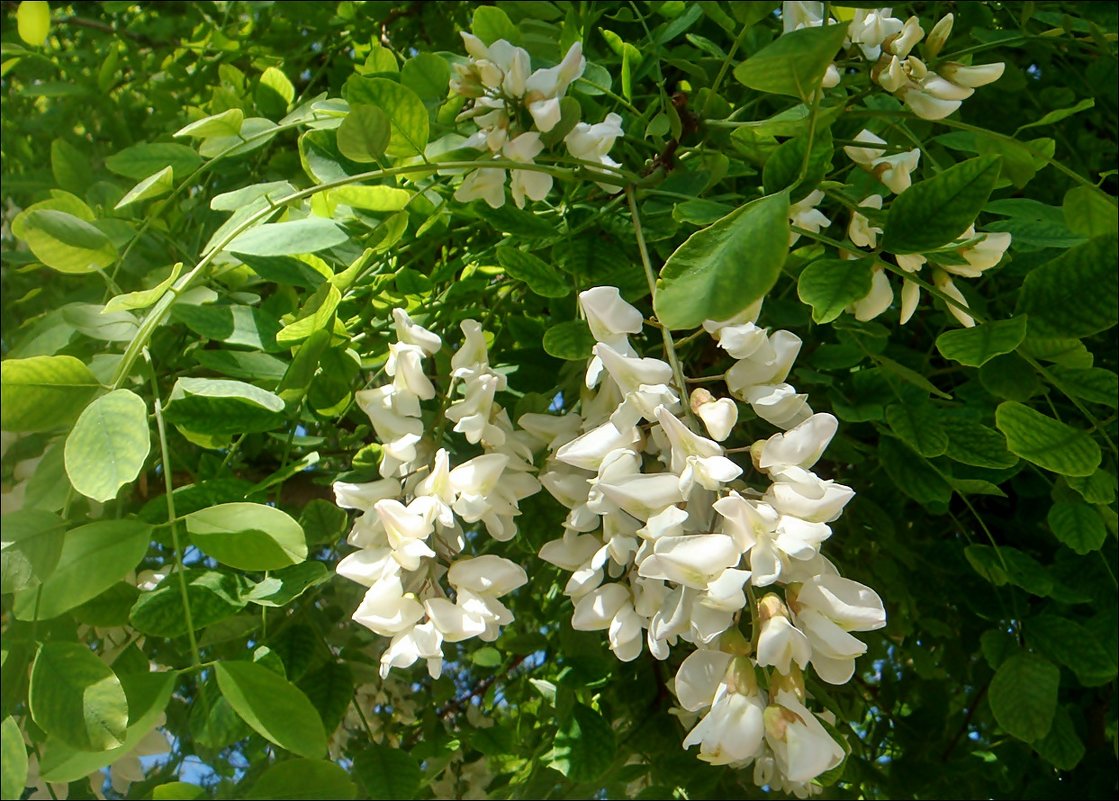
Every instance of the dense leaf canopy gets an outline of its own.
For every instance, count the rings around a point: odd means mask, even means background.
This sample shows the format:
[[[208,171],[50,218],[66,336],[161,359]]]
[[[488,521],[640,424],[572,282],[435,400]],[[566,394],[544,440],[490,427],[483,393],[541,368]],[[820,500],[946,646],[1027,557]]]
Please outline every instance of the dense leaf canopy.
[[[827,798],[1114,798],[1119,788],[1117,555],[1117,12],[1114,3],[951,3],[585,2],[340,2],[4,3],[2,185],[3,798],[740,798],[822,793]]]

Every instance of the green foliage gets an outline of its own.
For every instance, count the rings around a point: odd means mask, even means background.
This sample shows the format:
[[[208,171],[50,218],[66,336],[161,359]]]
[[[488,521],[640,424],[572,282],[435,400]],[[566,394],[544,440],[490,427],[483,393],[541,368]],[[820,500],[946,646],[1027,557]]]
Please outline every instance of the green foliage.
[[[584,365],[596,341],[577,304],[580,291],[614,285],[645,319],[629,340],[640,356],[672,359],[689,384],[722,396],[733,358],[699,327],[761,306],[756,326],[795,333],[800,353],[786,381],[841,424],[817,469],[857,492],[823,549],[840,572],[877,590],[889,615],[845,685],[824,684],[807,668],[809,705],[832,712],[846,758],[820,777],[825,797],[1115,797],[1117,710],[1117,223],[1117,18],[1113,4],[952,4],[953,34],[939,50],[927,36],[948,6],[915,2],[892,9],[927,32],[911,53],[930,72],[1005,61],[1005,71],[941,119],[917,114],[919,95],[882,88],[890,55],[867,57],[848,31],[858,5],[827,4],[827,24],[785,32],[779,3],[342,2],[324,3],[6,4],[3,39],[1,400],[3,797],[20,798],[28,781],[69,783],[68,797],[148,798],[779,797],[754,785],[753,768],[705,763],[685,749],[673,678],[687,647],[622,663],[606,650],[604,632],[574,631],[566,576],[538,554],[564,532],[567,511],[545,492],[521,501],[512,540],[490,538],[482,521],[462,526],[468,549],[521,563],[530,582],[502,599],[514,617],[494,639],[444,643],[440,678],[417,666],[377,672],[390,641],[351,619],[367,591],[335,570],[372,529],[373,513],[338,508],[331,484],[376,482],[385,454],[360,393],[401,379],[394,308],[443,337],[444,349],[423,367],[436,392],[419,410],[421,462],[443,447],[455,466],[481,452],[443,414],[464,396],[449,356],[463,343],[462,321],[480,320],[507,417],[585,411]],[[462,33],[526,48],[534,70],[555,68],[578,41],[587,67],[557,100],[558,118],[531,159],[503,141],[476,145]],[[740,402],[727,456],[752,477],[750,444],[780,431]],[[600,161],[574,155],[569,143],[614,112],[623,131]],[[486,166],[501,173],[503,206],[456,198],[469,174]],[[548,176],[545,199],[515,204],[513,183]],[[852,159],[864,129],[887,142],[870,165]],[[920,152],[900,193],[892,161]],[[755,623],[743,612],[736,630],[756,647]],[[875,236],[859,246],[856,209]],[[547,460],[526,434],[535,470]],[[532,125],[523,105],[510,124]]]

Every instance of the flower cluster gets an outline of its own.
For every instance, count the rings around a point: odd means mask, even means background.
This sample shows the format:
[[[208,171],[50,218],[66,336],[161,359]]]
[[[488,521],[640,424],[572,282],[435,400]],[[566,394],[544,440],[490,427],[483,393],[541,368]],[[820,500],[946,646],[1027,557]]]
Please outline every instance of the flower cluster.
[[[943,119],[957,110],[965,99],[971,96],[976,88],[994,82],[1002,76],[1005,64],[998,62],[977,66],[967,66],[953,61],[938,65],[939,73],[928,68],[922,60],[911,54],[912,49],[925,35],[917,17],[913,16],[906,21],[898,34],[885,41],[881,55],[871,71],[872,78],[885,89],[903,101],[908,108],[921,118],[931,120]],[[933,27],[924,50],[928,56],[936,58],[952,30],[954,15],[948,14]]]
[[[1002,62],[976,66],[950,62],[938,65],[939,73],[928,68],[923,61],[910,53],[926,35],[916,15],[904,21],[892,16],[892,8],[855,9],[847,29],[846,48],[857,47],[864,59],[873,63],[870,76],[882,87],[899,98],[916,116],[931,120],[943,119],[958,109],[963,101],[974,93],[974,89],[998,80],[1005,69]],[[786,33],[806,27],[818,27],[825,24],[824,2],[787,1],[782,4],[783,29]],[[946,14],[931,31],[925,46],[925,54],[932,59],[939,55],[952,29],[954,15]],[[821,84],[824,90],[840,84],[841,74],[834,63],[828,67]]]
[[[960,238],[960,246],[950,251],[934,254],[933,282],[939,290],[965,308],[968,304],[955,284],[952,276],[974,278],[1000,263],[1011,242],[1011,233],[995,233],[977,234],[973,225]],[[885,155],[887,142],[864,128],[854,139],[861,144],[845,146],[844,151],[854,162],[873,174],[891,191],[900,194],[912,185],[911,175],[919,163],[920,150],[916,148],[892,155]],[[885,271],[879,266],[873,272],[871,289],[866,296],[852,304],[849,310],[860,320],[870,320],[883,313],[893,303],[894,293]],[[848,228],[848,238],[857,247],[874,249],[882,230],[861,213],[853,212]],[[915,281],[902,279],[900,322],[906,324],[915,312],[920,296],[920,287]],[[921,254],[895,255],[898,266],[907,273],[916,274],[929,259]],[[974,326],[974,319],[957,305],[949,303],[947,309],[963,326]],[[873,193],[861,201],[859,206],[880,210],[883,205],[883,195]]]
[[[381,480],[362,484],[338,482],[334,486],[338,506],[361,511],[348,540],[359,549],[339,562],[338,573],[369,588],[352,618],[376,633],[393,639],[381,658],[382,678],[394,667],[407,667],[424,658],[431,676],[439,677],[443,664],[442,645],[477,637],[491,642],[514,616],[499,598],[528,582],[524,569],[509,560],[492,554],[463,558],[467,533],[481,524],[495,540],[506,541],[515,536],[519,500],[540,490],[532,471],[531,451],[493,395],[505,386],[505,379],[491,369],[481,328],[473,319],[462,322],[464,343],[452,358],[453,379],[462,382],[463,397],[449,406],[444,414],[471,443],[480,444],[486,452],[452,468],[447,450],[440,449],[432,456],[424,440],[419,401],[435,397],[435,387],[423,371],[423,359],[440,350],[441,338],[413,322],[402,309],[393,310],[398,342],[391,345],[386,370],[393,383],[357,394],[359,403],[369,416],[382,447]]]
[[[465,141],[464,146],[488,151],[496,158],[531,165],[546,147],[540,135],[550,133],[560,124],[562,116],[561,100],[572,83],[583,74],[586,64],[580,42],[573,43],[558,66],[532,71],[529,53],[501,38],[487,47],[477,36],[462,32],[469,60],[466,64],[457,64],[450,85],[453,91],[474,101],[457,119],[473,121],[478,130]],[[621,116],[611,112],[601,123],[592,125],[578,121],[563,139],[571,156],[602,168],[615,168],[620,166],[607,155],[616,139],[622,135]],[[481,198],[494,209],[504,205],[507,170],[496,167],[481,167],[468,173],[455,193],[455,199],[463,203]],[[542,201],[551,189],[553,177],[545,172],[526,169],[512,169],[508,184],[515,204],[522,209],[526,200]],[[605,185],[606,191],[618,191],[617,186]]]
[[[770,482],[763,491],[742,482],[743,469],[720,445],[736,427],[739,409],[733,400],[696,390],[685,409],[670,364],[638,355],[628,337],[641,331],[644,318],[611,287],[598,287],[581,293],[580,304],[596,342],[579,411],[560,416],[525,415],[518,422],[548,445],[540,482],[568,510],[563,537],[544,544],[539,557],[572,573],[564,589],[574,603],[573,628],[606,631],[611,650],[624,662],[637,658],[645,647],[661,660],[682,640],[698,649],[682,663],[675,684],[683,712],[701,715],[683,745],[699,745],[701,758],[717,764],[755,765],[758,782],[803,794],[811,791],[813,779],[842,760],[844,751],[807,707],[802,671],[811,665],[823,681],[846,683],[866,646],[849,633],[883,627],[886,619],[880,599],[867,587],[842,577],[818,551],[854,491],[811,471],[838,427],[834,416],[812,413],[806,398],[785,381],[802,343],[786,330],[770,333],[756,325],[760,302],[733,320],[704,324],[736,362],[724,376],[733,395],[749,403],[758,415],[783,430],[749,448],[754,474]],[[736,628],[744,611],[753,624],[754,652]],[[760,688],[756,670],[771,668],[767,691]],[[756,603],[755,588],[770,588]]]

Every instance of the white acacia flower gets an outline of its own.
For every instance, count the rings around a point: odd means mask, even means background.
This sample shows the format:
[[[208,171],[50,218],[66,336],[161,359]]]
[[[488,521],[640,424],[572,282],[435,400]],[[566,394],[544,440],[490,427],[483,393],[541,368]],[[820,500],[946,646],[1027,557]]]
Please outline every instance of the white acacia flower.
[[[737,404],[730,398],[714,399],[710,392],[701,388],[692,391],[690,399],[690,404],[693,411],[703,423],[709,435],[717,442],[722,442],[727,438],[737,422],[738,412]]]
[[[947,309],[964,327],[975,327],[975,320],[960,307],[968,308],[967,302],[960,290],[953,282],[952,276],[940,269],[933,271],[934,284],[939,290],[950,298],[956,301],[956,303],[945,303]]]
[[[554,67],[535,71],[526,81],[524,91],[526,106],[540,132],[549,132],[559,123],[561,116],[560,100],[569,86],[583,74],[587,60],[583,57],[581,42],[575,42],[570,47],[560,64]]]
[[[953,83],[964,87],[977,88],[996,81],[1003,75],[1006,65],[1002,62],[996,62],[982,65],[966,66],[952,61],[938,66],[945,79]]]
[[[823,190],[815,190],[806,197],[791,205],[789,209],[790,225],[818,234],[823,228],[830,226],[831,220],[815,207],[825,198]],[[790,231],[789,242],[790,248],[801,236],[797,231]]]
[[[877,236],[882,233],[882,229],[871,224],[867,217],[860,213],[853,211],[848,230],[848,236],[852,243],[859,247],[875,248],[877,244]],[[883,199],[880,194],[872,194],[859,203],[860,207],[876,209],[881,210]]]
[[[443,657],[441,648],[443,636],[431,621],[413,626],[410,630],[397,633],[381,657],[380,674],[382,679],[386,678],[393,667],[409,667],[420,659],[426,659],[429,673],[432,678],[440,678],[443,664]]]
[[[917,16],[910,16],[904,23],[899,33],[884,43],[883,48],[888,52],[901,59],[906,59],[912,49],[924,36],[924,31]]]
[[[695,589],[704,590],[728,568],[736,567],[740,559],[741,552],[733,539],[725,534],[689,534],[681,536],[663,536],[656,540],[652,554],[646,557],[640,564],[639,575],[646,578],[668,581]]]
[[[461,203],[467,203],[481,198],[491,207],[496,209],[504,205],[505,199],[505,188],[506,170],[499,168],[478,168],[468,174],[454,194],[454,199]]]
[[[854,631],[872,631],[886,626],[886,616],[881,598],[870,588],[860,583],[831,574],[820,574],[798,586],[791,586],[788,592],[789,604],[798,627],[803,630],[812,646],[812,663],[818,675],[831,684],[845,684],[853,676],[855,658],[866,652],[866,645],[848,633]]]
[[[887,39],[901,32],[904,24],[900,19],[892,17],[890,8],[864,9],[855,9],[853,18],[848,27],[849,40],[853,43],[859,45],[864,57],[869,61],[877,60],[881,53],[881,45]]]
[[[723,531],[733,538],[739,551],[748,555],[752,574],[751,581],[754,586],[767,586],[779,580],[785,570],[784,564],[788,559],[807,560],[817,556],[820,543],[831,535],[831,529],[823,523],[804,520],[794,515],[784,514],[770,503],[745,499],[736,490],[714,502],[713,508],[724,518]]]
[[[759,468],[777,474],[786,467],[795,466],[806,470],[811,468],[820,458],[838,429],[838,421],[833,415],[826,413],[816,413],[812,417],[787,431],[776,434],[761,442],[758,451],[757,463]]]
[[[854,161],[872,173],[893,192],[899,194],[909,188],[912,183],[911,173],[917,168],[920,157],[920,149],[916,148],[889,156],[883,155],[887,142],[864,128],[855,138],[857,142],[864,142],[868,146],[845,146],[844,151]],[[870,145],[882,145],[874,148]]]
[[[777,595],[770,593],[763,597],[759,603],[759,615],[761,627],[757,648],[756,658],[759,665],[775,667],[781,674],[788,675],[794,662],[802,670],[806,668],[812,654],[812,649],[808,639],[789,619],[789,613],[785,605]]]
[[[851,304],[848,309],[859,321],[869,321],[880,315],[892,304],[894,296],[892,288],[885,270],[880,267],[875,267],[872,272],[871,288],[867,295]]]
[[[354,620],[380,635],[391,636],[407,630],[424,616],[424,609],[411,594],[405,595],[399,575],[389,575],[370,587],[353,616]]]
[[[418,347],[427,355],[433,355],[440,350],[442,343],[441,338],[436,334],[415,323],[405,311],[398,307],[393,310],[394,325],[397,336],[399,342]]]
[[[713,764],[744,764],[760,752],[764,735],[764,701],[759,693],[749,660],[719,651],[702,649],[694,652],[682,663],[674,680],[674,690],[682,707],[693,712],[708,710],[689,733],[683,744],[686,749],[699,744],[699,758]]]
[[[807,782],[839,764],[844,759],[845,753],[842,747],[833,739],[814,714],[803,705],[793,692],[781,689],[764,712],[765,738],[780,771],[789,782],[796,783]]]
[[[622,119],[617,113],[608,113],[603,122],[591,125],[580,121],[565,137],[564,141],[572,157],[601,167],[616,168],[621,165],[607,155],[612,148],[616,139],[623,136]],[[621,186],[599,183],[599,187],[610,193],[621,192]],[[592,165],[591,170],[596,170]]]
[[[600,587],[576,600],[572,621],[572,628],[582,631],[607,630],[610,648],[621,661],[631,661],[639,656],[642,650],[641,621],[634,608],[632,592],[621,583],[611,583]]]

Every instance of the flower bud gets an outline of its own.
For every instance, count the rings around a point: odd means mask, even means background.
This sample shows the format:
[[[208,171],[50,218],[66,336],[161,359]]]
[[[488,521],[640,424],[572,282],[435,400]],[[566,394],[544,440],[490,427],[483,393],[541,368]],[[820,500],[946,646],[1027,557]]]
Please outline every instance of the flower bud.
[[[953,13],[948,13],[938,21],[929,34],[925,46],[925,53],[930,58],[934,58],[940,53],[952,30],[954,19]]]
[[[958,85],[971,88],[979,87],[997,81],[1003,74],[1005,67],[1004,62],[996,62],[988,64],[972,66],[967,66],[953,62],[949,62],[940,66],[940,73],[948,80]]]

